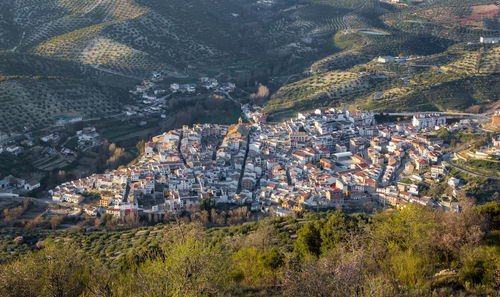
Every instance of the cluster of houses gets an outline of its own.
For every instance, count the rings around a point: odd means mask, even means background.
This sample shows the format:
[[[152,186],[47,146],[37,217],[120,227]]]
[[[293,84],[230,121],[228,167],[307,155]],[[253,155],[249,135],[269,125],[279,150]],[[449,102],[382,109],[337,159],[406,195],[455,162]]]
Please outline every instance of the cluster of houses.
[[[496,44],[500,43],[500,37],[480,37],[480,43],[485,44]]]
[[[27,180],[10,175],[9,175],[0,180],[0,193],[24,193],[32,191],[40,187],[40,180],[36,177],[30,178],[32,179]]]
[[[426,169],[437,177],[447,174],[440,162],[443,146],[439,139],[427,137],[421,132],[424,126],[418,127],[403,123],[376,125],[373,112],[327,109],[305,114],[301,113],[295,118],[280,124],[271,125],[261,121],[255,121],[251,124],[239,123],[231,126],[207,124],[187,126],[158,135],[145,144],[144,154],[139,162],[134,165],[62,184],[51,191],[53,201],[81,203],[89,193],[99,194],[99,202],[84,207],[88,214],[109,213],[118,216],[146,213],[176,213],[196,210],[202,199],[210,199],[216,204],[225,203],[250,206],[253,210],[269,211],[279,215],[300,210],[339,207],[362,201],[374,201],[399,207],[411,203],[430,205],[434,203],[429,197],[420,197],[418,184],[403,184],[397,181],[403,170],[419,172]],[[426,119],[443,117],[437,114],[425,114]],[[441,124],[440,120],[436,119],[435,124]]]
[[[152,104],[157,103],[165,99],[174,94],[188,94],[186,95],[194,94],[203,90],[209,91],[226,93],[233,92],[237,86],[233,82],[219,83],[216,78],[201,77],[198,83],[171,83],[168,90],[161,88],[156,82],[160,79],[155,79],[156,75],[150,80],[143,80],[140,85],[137,85],[134,90],[129,91],[133,94],[137,95],[142,103],[147,104]]]
[[[461,159],[465,161],[472,159],[480,159],[487,160],[494,156],[500,156],[500,135],[493,135],[489,141],[483,146],[476,149],[472,149],[464,151],[460,153],[455,153],[454,156],[457,159]]]
[[[174,83],[170,84],[170,90],[172,93],[193,94],[198,90],[205,90],[219,92],[233,92],[237,86],[234,83],[228,82],[220,84],[217,79],[213,78],[205,77],[201,77],[198,83],[188,83],[184,84]]]
[[[80,148],[83,150],[97,146],[103,143],[102,139],[98,136],[100,136],[95,127],[86,127],[81,130],[77,131],[76,134],[78,146]]]
[[[157,103],[163,99],[165,99],[168,97],[167,90],[158,87],[156,83],[150,80],[143,80],[140,85],[136,86],[135,90],[129,91],[133,94],[138,96],[140,101],[145,104],[150,104]]]
[[[24,148],[15,144],[1,145],[0,143],[0,153],[8,153],[13,154],[17,156],[18,155],[24,151]]]
[[[260,107],[256,105],[251,106],[248,104],[243,104],[241,108],[243,116],[250,121],[251,121],[255,123],[266,123],[267,119],[267,115],[262,112]]]
[[[141,105],[133,106],[125,106],[125,115],[130,116],[134,116],[142,112],[149,114],[154,114],[161,113],[161,118],[166,118],[166,114],[162,112],[167,109],[166,100],[170,97],[177,94],[186,95],[193,95],[208,91],[226,94],[232,92],[236,89],[236,85],[230,82],[220,83],[215,78],[203,77],[196,83],[171,83],[169,87],[167,88],[162,87],[158,82],[163,80],[164,72],[153,72],[152,78],[148,80],[144,80],[132,90],[129,92],[137,96],[137,102]]]
[[[427,128],[431,128],[438,127],[442,126],[446,124],[446,117],[443,115],[439,113],[421,113],[423,114],[418,114],[413,116],[412,121],[412,125],[421,130]]]

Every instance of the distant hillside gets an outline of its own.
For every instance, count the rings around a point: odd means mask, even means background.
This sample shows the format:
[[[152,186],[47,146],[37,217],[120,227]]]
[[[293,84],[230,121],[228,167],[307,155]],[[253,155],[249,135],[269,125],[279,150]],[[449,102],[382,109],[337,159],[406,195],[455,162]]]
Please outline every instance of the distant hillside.
[[[309,69],[310,74],[297,81],[279,88],[265,105],[264,109],[275,121],[299,111],[320,107],[359,104],[362,108],[386,111],[403,110],[458,110],[481,111],[487,105],[499,100],[498,77],[500,70],[500,47],[496,45],[478,45],[480,36],[500,36],[500,26],[495,25],[500,18],[500,1],[466,1],[444,0],[442,1],[426,1],[419,4],[397,5],[397,12],[390,12],[375,18],[381,22],[372,22],[373,26],[359,30],[341,31],[336,33],[333,39],[335,50],[332,54],[316,61]],[[379,56],[414,56],[408,63],[380,63],[374,60]],[[346,82],[331,78],[334,72],[336,77],[349,76],[358,73],[357,77]],[[372,75],[361,74],[367,72]]]
[[[322,107],[357,104],[362,108],[383,111],[429,111],[433,110],[450,111],[480,111],[486,106],[498,100],[500,92],[500,46],[496,45],[482,47],[461,45],[439,54],[424,56],[403,64],[395,63],[384,64],[376,61],[371,61],[366,64],[353,66],[340,71],[348,60],[334,57],[328,60],[324,59],[323,65],[314,65],[315,74],[309,77],[280,88],[266,104],[264,110],[274,116],[276,121],[292,112]],[[360,61],[368,58],[359,53],[350,57],[351,61]],[[340,70],[327,71],[336,68]]]
[[[496,0],[474,0],[470,1],[448,0],[442,0],[440,1],[434,1],[429,5],[414,6],[402,13],[389,14],[383,17],[383,20],[386,25],[393,27],[405,32],[419,33],[423,33],[450,39],[457,41],[468,41],[477,42],[478,36],[497,36],[500,26],[500,1]]]
[[[277,91],[265,108],[272,114],[317,106],[336,105],[338,101],[353,102],[381,89],[372,85],[380,82],[367,81],[362,90],[350,89],[333,101],[323,98],[316,90],[312,102],[308,92],[299,91],[296,98],[289,93],[298,87],[277,89],[286,84],[306,78],[307,71],[316,76],[333,71],[359,72],[359,66],[379,55],[435,55],[447,52],[451,45],[477,41],[480,36],[499,36],[498,15],[499,1],[473,0],[469,1],[445,0],[410,2],[399,5],[373,0],[168,0],[3,0],[0,4],[0,73],[2,81],[13,79],[31,80],[35,79],[77,79],[71,84],[81,84],[80,90],[105,87],[111,82],[122,90],[110,90],[111,96],[98,97],[111,105],[115,97],[132,87],[134,83],[148,77],[152,71],[168,70],[172,77],[182,75],[193,79],[208,75],[236,82],[241,87],[252,88],[258,81],[269,85],[271,91]],[[495,52],[490,63],[479,72],[492,74],[497,72]],[[31,126],[24,115],[13,119],[17,127]],[[72,105],[61,104],[62,107],[47,113],[74,112]],[[35,94],[36,81],[22,84],[29,94]],[[337,88],[331,82],[323,81],[319,87],[324,91]],[[24,99],[3,97],[12,106]],[[96,92],[83,92],[80,96],[94,98]],[[4,91],[3,96],[16,96],[12,91]],[[315,79],[311,76],[304,83]],[[390,89],[400,86],[392,84]],[[453,52],[455,56],[463,53]]]
[[[12,49],[54,59],[112,68],[121,71],[131,71],[138,74],[160,68],[178,68],[182,71],[188,64],[202,69],[214,69],[206,63],[217,61],[231,64],[233,58],[244,60],[249,58],[255,61],[266,60],[273,56],[295,55],[302,56],[317,53],[325,46],[325,37],[341,29],[377,22],[376,17],[389,11],[385,6],[374,0],[334,1],[255,1],[231,0],[195,1],[173,0],[169,1],[151,0],[26,0],[16,1],[10,0],[0,5],[5,12],[4,19],[5,42],[0,45],[4,49]]]
[[[296,74],[333,49],[330,39],[337,31],[378,22],[377,16],[392,11],[392,7],[374,0],[303,1],[191,0],[5,0],[0,3],[0,67],[2,102],[16,111],[0,126],[0,130],[13,131],[23,127],[44,126],[50,124],[52,115],[63,113],[78,113],[85,117],[104,115],[117,110],[115,102],[120,93],[133,87],[133,82],[149,77],[151,71],[166,70],[196,78],[203,75],[218,76],[247,85],[253,85],[254,80],[267,80],[271,76]],[[58,88],[65,83],[79,90],[70,96]],[[74,100],[87,100],[97,113],[74,104]],[[111,89],[105,95],[101,90],[107,86],[109,79],[123,91]],[[18,105],[39,100],[37,109]],[[50,104],[44,104],[46,96],[51,96]]]

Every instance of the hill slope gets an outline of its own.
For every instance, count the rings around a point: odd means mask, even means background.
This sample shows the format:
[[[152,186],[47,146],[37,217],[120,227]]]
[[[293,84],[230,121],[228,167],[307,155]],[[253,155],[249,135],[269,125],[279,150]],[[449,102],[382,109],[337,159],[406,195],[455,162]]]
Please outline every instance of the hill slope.
[[[313,63],[309,70],[309,74],[290,84],[280,87],[266,104],[264,109],[275,121],[301,110],[320,107],[359,104],[362,108],[386,111],[405,110],[460,110],[479,111],[499,99],[498,78],[500,71],[500,49],[498,45],[479,45],[479,36],[500,36],[500,27],[495,25],[500,19],[500,1],[462,1],[444,0],[426,2],[397,7],[397,12],[386,13],[376,18],[380,22],[372,22],[370,27],[364,27],[360,30],[347,30],[336,33],[333,40],[335,50],[332,54]],[[333,73],[340,75],[349,75],[359,73],[358,77],[363,79],[363,84],[356,80],[346,83],[327,78]],[[375,58],[379,56],[405,56],[410,58],[401,63],[378,63]]]
[[[343,71],[355,73],[365,69],[361,65],[380,55],[419,55],[432,56],[446,53],[446,63],[439,59],[439,65],[447,67],[454,73],[463,66],[470,67],[459,61],[460,57],[469,61],[479,54],[476,49],[448,50],[450,46],[478,40],[479,36],[498,36],[499,2],[476,0],[467,1],[449,0],[424,1],[418,4],[394,5],[376,0],[272,0],[266,1],[222,0],[6,0],[0,3],[0,48],[4,63],[0,68],[2,80],[13,79],[21,75],[40,75],[68,79],[77,78],[83,90],[86,86],[107,87],[107,78],[112,77],[124,91],[131,87],[130,79],[138,81],[148,77],[152,71],[167,70],[173,77],[186,76],[195,79],[201,76],[215,76],[236,82],[243,87],[253,86],[257,82],[270,82],[271,90],[277,90],[283,85],[306,78],[305,70],[316,76]],[[357,82],[350,88],[343,82],[346,88],[344,93],[332,96],[332,91],[340,87],[323,80],[321,88],[336,100],[326,102],[317,91],[312,101],[307,96],[289,100],[290,87],[285,87],[276,93],[265,108],[270,113],[294,111],[299,108],[334,105],[337,101],[365,103],[372,92],[390,91],[401,86],[395,82],[406,75],[392,76],[389,89],[376,87],[380,81],[363,81],[361,90],[357,89]],[[490,76],[498,72],[498,52],[483,52],[479,73]],[[477,75],[464,67],[460,79]],[[20,58],[11,58],[17,55],[31,61],[18,69]],[[21,127],[29,124],[22,115],[17,118]],[[112,102],[119,93],[99,99]],[[42,70],[33,66],[39,64],[54,65]],[[7,102],[25,102],[16,98],[6,98]],[[36,87],[36,84],[25,84],[26,88]],[[460,66],[446,65],[454,61]],[[83,92],[82,97],[94,95]],[[10,91],[3,96],[14,96]]]

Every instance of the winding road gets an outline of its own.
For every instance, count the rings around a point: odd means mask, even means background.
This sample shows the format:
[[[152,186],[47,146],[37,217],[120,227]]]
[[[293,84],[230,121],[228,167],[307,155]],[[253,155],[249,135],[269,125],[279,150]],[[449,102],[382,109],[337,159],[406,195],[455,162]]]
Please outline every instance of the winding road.
[[[477,173],[463,168],[453,164],[453,163],[450,162],[450,157],[451,153],[448,153],[443,156],[443,164],[448,167],[452,167],[465,173],[469,173],[468,174],[480,177],[495,180],[500,180],[500,177],[493,177]]]
[[[411,116],[419,114],[428,113],[435,113],[445,115],[467,116],[473,118],[484,120],[488,119],[488,117],[484,114],[463,113],[461,112],[451,112],[431,111],[425,111],[421,112],[396,112],[390,113],[392,112],[382,113],[377,113],[380,114],[386,114],[390,116]]]

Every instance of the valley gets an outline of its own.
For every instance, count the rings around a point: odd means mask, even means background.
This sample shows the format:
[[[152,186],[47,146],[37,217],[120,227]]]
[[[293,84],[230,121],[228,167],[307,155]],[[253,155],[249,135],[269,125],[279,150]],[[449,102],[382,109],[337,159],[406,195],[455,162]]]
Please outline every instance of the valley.
[[[0,4],[0,101],[0,146],[7,162],[0,175],[14,174],[25,178],[41,180],[45,191],[55,183],[126,165],[139,153],[136,144],[164,131],[198,123],[233,124],[246,112],[240,106],[259,106],[269,122],[277,123],[296,116],[300,112],[323,108],[340,107],[379,112],[441,111],[475,113],[492,112],[498,100],[500,81],[499,44],[482,41],[500,36],[498,2],[477,0],[464,2],[452,0],[395,3],[373,0],[297,0],[290,1],[196,0],[185,1],[135,0],[48,0],[7,0]],[[75,132],[94,127],[99,135],[98,141],[90,146],[77,146]],[[115,156],[109,145],[118,146],[120,154]],[[102,165],[103,158],[113,160]]]

